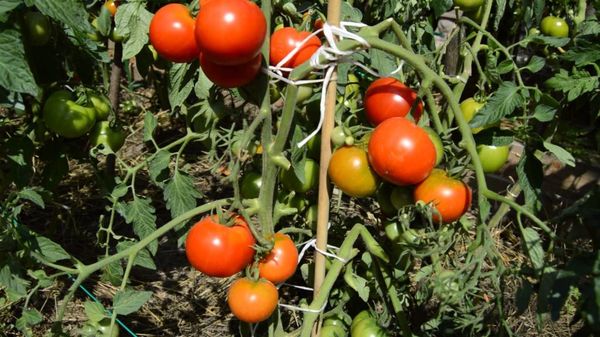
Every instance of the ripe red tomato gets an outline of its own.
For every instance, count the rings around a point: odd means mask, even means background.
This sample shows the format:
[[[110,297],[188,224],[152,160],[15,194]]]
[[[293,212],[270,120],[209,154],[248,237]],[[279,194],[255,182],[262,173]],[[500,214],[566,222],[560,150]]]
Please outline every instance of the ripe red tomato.
[[[292,27],[285,27],[274,32],[271,37],[270,46],[270,65],[278,65],[283,59],[305,39],[312,33],[305,31],[298,31]],[[321,41],[316,36],[312,36],[293,57],[283,64],[283,67],[292,68],[296,67],[310,59],[315,52],[321,47]]]
[[[261,10],[254,2],[246,0],[222,0],[218,1],[210,1],[204,4],[197,17],[195,31],[196,39],[205,57],[215,63],[226,65],[234,65],[248,62],[256,57],[260,50],[266,35],[266,20]]]
[[[259,265],[259,276],[266,279],[275,284],[281,283],[285,281],[295,273],[298,261],[298,251],[294,243],[289,236],[281,233],[274,233],[274,246],[267,256],[260,260]]]
[[[371,136],[368,147],[369,161],[377,174],[387,181],[397,185],[409,185],[419,183],[427,177],[433,168],[436,160],[436,150],[427,132],[410,121],[401,117],[394,117],[384,121],[376,127]]]
[[[278,303],[278,289],[269,281],[264,279],[260,279],[256,281],[248,278],[240,278],[232,283],[229,290],[227,301],[231,311],[239,320],[249,323],[255,323],[263,321],[270,317],[273,312],[276,308]]]
[[[149,31],[150,39],[151,44],[161,56],[170,61],[179,63],[190,62],[197,58],[199,54],[199,48],[195,38],[194,31],[195,22],[188,9],[185,5],[172,3],[164,6],[158,10],[151,20]]]
[[[328,169],[328,176],[335,185],[346,194],[355,197],[365,197],[374,194],[377,189],[378,182],[378,178],[369,165],[367,153],[361,148],[354,146],[344,146],[337,149],[332,155]]]
[[[447,176],[445,171],[438,169],[434,169],[427,179],[417,185],[414,191],[414,197],[415,201],[422,201],[426,203],[431,203],[437,210],[433,215],[433,220],[438,222],[449,223],[459,219],[469,208],[471,203],[472,193],[471,189],[462,181]]]
[[[413,90],[394,78],[388,77],[381,78],[371,83],[367,89],[364,100],[365,113],[367,118],[370,123],[376,126],[385,120],[394,117],[405,117],[410,112],[413,105],[417,98],[417,93]],[[415,122],[419,120],[423,110],[423,104],[419,102],[412,113]]]
[[[256,55],[256,57],[248,62],[236,65],[223,65],[215,63],[207,59],[204,53],[200,53],[200,64],[204,73],[214,83],[223,88],[228,88],[239,87],[248,84],[256,77],[260,70],[262,61],[262,55],[260,54]]]
[[[234,224],[229,227],[220,223],[217,215],[212,215],[204,218],[195,224],[187,235],[185,247],[188,260],[193,267],[198,270],[209,276],[220,277],[227,277],[236,274],[249,264],[253,259],[255,252],[254,248],[255,240],[249,229],[247,222],[239,215],[233,216]]]

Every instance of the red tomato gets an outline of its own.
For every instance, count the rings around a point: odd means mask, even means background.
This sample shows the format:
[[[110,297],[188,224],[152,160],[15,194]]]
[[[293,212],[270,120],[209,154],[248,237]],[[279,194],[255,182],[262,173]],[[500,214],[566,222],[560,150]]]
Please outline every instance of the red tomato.
[[[376,126],[385,120],[392,117],[404,117],[410,112],[413,105],[417,98],[417,93],[413,90],[394,78],[388,77],[381,78],[371,83],[366,92],[364,100],[365,113],[367,118],[370,123]],[[419,120],[423,110],[423,104],[419,102],[412,113],[415,122]]]
[[[263,321],[270,317],[273,312],[276,308],[278,303],[278,290],[269,280],[261,279],[256,281],[248,278],[241,278],[232,283],[229,289],[227,301],[231,311],[239,320],[250,323],[255,323]]]
[[[254,248],[255,240],[245,220],[239,215],[235,216],[233,225],[229,227],[218,222],[218,216],[214,215],[202,219],[194,225],[188,234],[185,246],[188,260],[193,267],[198,270],[209,276],[220,277],[227,277],[236,274],[249,264],[253,259],[255,252]]]
[[[217,1],[210,1],[204,4],[197,17],[195,31],[196,39],[203,53],[212,62],[224,65],[234,65],[248,62],[255,58],[259,52],[266,35],[266,20],[260,8],[253,2],[246,0],[221,0]]]
[[[306,38],[312,33],[304,31],[300,32],[291,27],[285,27],[274,32],[271,37],[270,46],[270,65],[276,65],[281,61]],[[297,53],[282,66],[288,68],[293,68],[298,66],[310,59],[315,52],[321,47],[321,42],[315,35],[309,39]]]
[[[170,61],[183,63],[192,61],[198,57],[199,53],[199,49],[194,34],[194,30],[195,22],[186,6],[181,4],[168,4],[159,9],[153,17],[151,21],[149,30],[150,34],[150,41],[152,45],[161,56]]]
[[[439,169],[434,169],[428,178],[415,187],[414,194],[415,201],[422,201],[426,203],[432,203],[432,205],[438,211],[433,213],[433,220],[438,222],[449,223],[459,219],[470,207],[472,195],[472,191],[464,182],[447,176],[446,172]]]
[[[394,117],[384,121],[375,128],[369,141],[368,150],[369,160],[374,171],[385,180],[397,185],[409,185],[419,183],[427,177],[433,168],[436,160],[436,150],[427,132],[410,121],[401,117]]]
[[[214,83],[223,88],[230,88],[243,86],[251,82],[257,75],[261,68],[262,58],[262,54],[258,54],[255,58],[245,63],[237,65],[223,65],[215,63],[207,59],[203,53],[200,54],[200,64],[204,73]]]
[[[294,243],[289,236],[281,233],[274,233],[274,245],[270,253],[259,262],[259,276],[268,280],[275,284],[284,282],[295,273],[298,261],[298,251]]]

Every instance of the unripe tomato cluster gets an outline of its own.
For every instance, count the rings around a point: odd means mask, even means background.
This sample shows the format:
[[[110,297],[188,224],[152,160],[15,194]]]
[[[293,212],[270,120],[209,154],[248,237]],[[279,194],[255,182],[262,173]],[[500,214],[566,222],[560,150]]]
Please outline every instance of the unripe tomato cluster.
[[[209,276],[216,277],[228,277],[236,274],[246,268],[258,268],[258,279],[244,277],[237,280],[231,285],[228,294],[228,303],[232,312],[238,319],[250,323],[260,322],[268,318],[277,307],[278,299],[278,291],[274,284],[278,284],[285,281],[295,273],[298,259],[298,252],[296,246],[289,236],[277,232],[270,239],[273,244],[272,249],[260,258],[256,257],[255,245],[256,241],[245,219],[239,215],[231,214],[228,219],[220,220],[217,215],[207,216],[196,223],[191,229],[187,236],[185,244],[186,255],[192,267]],[[253,264],[256,259],[257,265]]]
[[[455,221],[469,209],[471,189],[463,182],[438,172],[444,172],[433,168],[441,162],[443,155],[443,146],[440,138],[432,129],[419,127],[414,121],[418,121],[422,114],[423,106],[419,100],[415,91],[394,78],[387,77],[378,79],[371,83],[365,93],[364,106],[366,119],[375,127],[369,138],[367,151],[359,146],[341,146],[333,154],[327,171],[331,180],[342,192],[355,197],[367,197],[376,193],[380,179],[399,187],[394,190],[396,196],[378,194],[380,202],[385,199],[382,205],[397,209],[411,203],[420,201],[431,204],[435,210],[433,218],[436,222],[447,223]],[[414,193],[408,190],[409,186],[414,186]]]

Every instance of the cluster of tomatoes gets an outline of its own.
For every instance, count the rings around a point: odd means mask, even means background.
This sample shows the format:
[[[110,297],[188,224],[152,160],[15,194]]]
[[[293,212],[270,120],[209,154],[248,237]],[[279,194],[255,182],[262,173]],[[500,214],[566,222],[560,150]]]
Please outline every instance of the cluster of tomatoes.
[[[413,185],[412,198],[404,198],[407,204],[419,201],[432,204],[435,209],[433,220],[445,223],[453,222],[462,216],[470,206],[471,191],[465,183],[449,176],[442,170],[433,168],[441,162],[443,155],[442,141],[432,129],[419,127],[414,121],[418,121],[423,112],[423,107],[415,91],[393,78],[387,77],[378,79],[371,83],[365,94],[364,107],[366,118],[375,128],[369,138],[367,150],[356,145],[343,146],[334,151],[327,171],[332,182],[343,192],[354,197],[367,197],[373,195],[378,190],[380,178],[404,190]]]
[[[90,145],[95,146],[102,145],[109,148],[114,152],[118,151],[124,143],[125,138],[125,134],[122,129],[111,126],[108,120],[111,110],[110,102],[106,96],[90,90],[86,90],[77,99],[71,91],[62,89],[54,92],[46,99],[43,108],[43,119],[45,124],[48,129],[65,138],[78,138],[90,132]]]
[[[267,27],[265,18],[259,7],[251,1],[239,0],[229,1],[210,1],[204,2],[196,18],[192,17],[188,8],[181,4],[169,4],[161,8],[156,12],[151,21],[149,31],[151,44],[162,57],[173,62],[189,62],[199,59],[201,67],[208,78],[216,84],[222,87],[227,88],[243,86],[253,80],[261,69],[262,57],[260,50],[264,41]]]
[[[275,285],[284,282],[296,272],[298,253],[296,246],[289,236],[281,233],[275,233],[271,239],[273,245],[271,250],[259,257],[255,249],[255,239],[245,219],[240,214],[206,216],[194,225],[188,234],[185,244],[186,254],[189,262],[196,269],[209,276],[216,277],[227,277],[237,274],[245,268],[250,268],[250,274],[258,277],[245,277],[238,279],[230,286],[227,300],[232,313],[240,320],[251,323],[259,322],[268,318],[277,307],[278,299],[278,291]]]

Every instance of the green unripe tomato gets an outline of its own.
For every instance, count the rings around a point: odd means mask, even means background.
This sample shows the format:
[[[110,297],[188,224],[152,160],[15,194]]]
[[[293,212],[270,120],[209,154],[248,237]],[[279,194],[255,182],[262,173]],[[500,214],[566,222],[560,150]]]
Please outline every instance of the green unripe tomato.
[[[345,145],[346,135],[346,134],[343,127],[341,126],[337,126],[335,127],[334,127],[331,133],[331,141],[335,148]]]
[[[104,145],[105,147],[109,147],[113,152],[117,152],[123,145],[125,140],[125,134],[123,130],[119,128],[111,128],[108,121],[99,121],[96,125],[90,135],[90,142],[92,146]]]
[[[310,139],[306,144],[307,148],[307,156],[312,159],[316,160],[320,160],[320,155],[321,139],[320,135],[316,135]]]
[[[537,28],[533,27],[529,29],[528,34],[530,36],[536,36],[542,33],[541,32],[538,28]]]
[[[254,171],[250,171],[245,174],[244,175],[241,182],[240,191],[241,197],[245,199],[249,199],[258,198],[262,184],[262,178],[260,174]]]
[[[311,85],[300,85],[298,88],[296,104],[300,104],[304,102],[310,98],[313,94],[313,90]]]
[[[329,318],[324,321],[322,327],[320,331],[320,337],[347,337],[348,333],[346,327],[344,323],[341,319],[337,318]]]
[[[125,36],[118,33],[115,28],[113,28],[109,37],[112,41],[116,43],[120,43],[124,41],[125,40]]]
[[[492,173],[496,172],[502,168],[507,161],[509,156],[509,146],[500,146],[482,145],[477,146],[478,155],[482,165],[484,172],[488,173]]]
[[[27,37],[30,44],[34,46],[42,46],[47,44],[50,38],[51,34],[51,25],[49,20],[46,16],[41,13],[37,12],[27,12],[24,16],[25,25],[27,33]]]
[[[46,101],[43,108],[43,119],[47,128],[61,136],[68,138],[76,138],[81,136],[88,132],[94,126],[96,119],[96,111],[92,108],[82,106],[73,101],[71,93],[65,90],[59,90],[50,95]]]
[[[301,182],[292,168],[286,170],[282,170],[280,174],[280,179],[285,188],[291,191],[295,191],[297,193],[304,193],[308,191],[316,186],[318,182],[319,172],[319,166],[314,160],[310,159],[306,159],[304,165],[304,182]]]
[[[553,16],[548,16],[543,18],[540,24],[541,32],[546,35],[556,37],[569,37],[569,27],[566,21],[562,18],[557,17]]]
[[[99,332],[99,337],[118,337],[120,333],[119,332],[119,327],[116,323],[111,332],[110,325],[110,319],[107,318],[102,320],[98,323],[97,331]]]
[[[461,110],[464,117],[467,122],[471,121],[476,113],[484,106],[484,103],[478,102],[472,97],[467,99],[460,103]],[[481,127],[471,128],[474,135],[485,129]]]
[[[483,0],[453,0],[454,5],[455,7],[459,7],[462,11],[467,12],[473,11],[478,9],[479,8],[483,5],[485,1]]]
[[[304,219],[305,219],[307,225],[314,231],[316,231],[317,222],[318,216],[318,206],[316,204],[309,206],[306,210]]]

